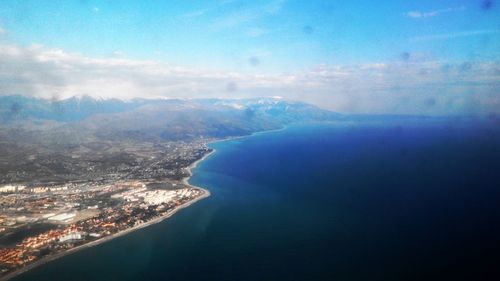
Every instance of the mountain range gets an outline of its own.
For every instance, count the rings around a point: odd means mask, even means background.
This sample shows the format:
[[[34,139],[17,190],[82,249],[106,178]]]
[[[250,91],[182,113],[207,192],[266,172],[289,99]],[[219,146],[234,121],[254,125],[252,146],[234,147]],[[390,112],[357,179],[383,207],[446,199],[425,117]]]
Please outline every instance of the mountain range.
[[[191,139],[201,137],[212,137],[219,138],[223,137],[249,134],[253,132],[279,128],[294,122],[329,121],[343,117],[340,114],[321,109],[315,106],[300,102],[286,101],[279,98],[239,99],[207,99],[191,100],[169,99],[135,99],[127,101],[116,99],[96,99],[88,96],[71,98],[62,100],[51,100],[34,98],[22,96],[1,96],[0,101],[0,121],[3,128],[45,131],[50,130],[53,134],[69,131],[88,132],[102,139],[114,140],[119,139],[152,140],[156,139],[169,140]]]
[[[31,183],[35,182],[52,183],[83,180],[87,181],[127,179],[180,179],[186,175],[183,169],[204,154],[208,149],[204,145],[207,141],[226,137],[247,135],[255,132],[280,128],[295,122],[331,121],[343,116],[305,103],[272,98],[250,99],[209,99],[191,100],[169,99],[135,99],[127,101],[116,99],[97,99],[89,97],[77,97],[61,100],[51,100],[20,96],[0,96],[0,183],[11,183],[16,182]]]
[[[418,116],[371,115],[349,115],[332,112],[303,102],[284,100],[279,98],[229,99],[134,99],[126,101],[118,99],[98,99],[87,96],[55,100],[18,96],[0,96],[0,183],[25,182],[60,182],[103,179],[108,180],[137,178],[144,179],[154,178],[162,180],[167,178],[177,180],[186,176],[184,168],[207,152],[206,142],[227,137],[248,135],[257,132],[282,128],[293,123],[316,122],[337,122],[349,125],[368,121],[393,126],[395,134],[411,122],[418,124],[422,119],[433,118],[446,129],[457,127],[459,119]],[[497,121],[492,118],[489,123]]]

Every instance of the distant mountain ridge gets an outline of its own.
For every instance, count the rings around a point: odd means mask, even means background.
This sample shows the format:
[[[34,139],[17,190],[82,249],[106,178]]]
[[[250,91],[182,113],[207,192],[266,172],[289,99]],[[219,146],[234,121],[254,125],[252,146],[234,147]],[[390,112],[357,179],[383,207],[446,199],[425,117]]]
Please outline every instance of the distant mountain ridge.
[[[121,112],[134,109],[142,105],[142,101],[138,100],[128,102],[117,99],[96,99],[89,96],[77,97],[73,97],[61,100],[56,100],[28,97],[20,95],[14,95],[12,96],[0,96],[0,121],[6,122],[18,119],[27,119],[31,118],[60,121],[78,121],[95,114]]]
[[[255,132],[281,128],[294,122],[321,121],[335,120],[338,114],[303,103],[272,98],[238,100],[228,99],[179,100],[171,99],[137,99],[126,101],[116,99],[104,100],[89,97],[73,98],[58,101],[18,96],[2,96],[0,100],[0,182],[21,182],[34,180],[48,182],[64,182],[68,180],[92,180],[96,178],[123,177],[145,173],[161,177],[166,176],[165,167],[177,167],[173,173],[178,177],[184,172],[177,169],[188,162],[183,162],[188,155],[196,154],[207,141],[229,137],[248,135]]]
[[[133,110],[146,105],[156,105],[160,104],[167,105],[178,104],[176,105],[194,104],[210,106],[219,106],[227,109],[244,110],[249,114],[256,112],[266,113],[276,116],[290,111],[297,110],[297,113],[302,113],[302,117],[308,118],[307,113],[312,113],[316,111],[317,117],[330,115],[330,112],[302,102],[287,101],[277,98],[232,99],[195,99],[191,100],[175,99],[151,99],[137,98],[127,101],[116,99],[97,99],[89,96],[77,97],[73,97],[61,100],[54,100],[22,96],[23,95],[14,95],[10,96],[0,96],[0,120],[5,122],[16,119],[26,119],[33,118],[60,121],[68,122],[75,121],[80,121],[95,114],[119,113]]]
[[[171,140],[190,139],[200,137],[222,137],[249,134],[253,132],[279,128],[294,122],[329,121],[339,119],[342,115],[301,102],[285,100],[278,98],[228,99],[194,99],[190,100],[172,99],[134,99],[127,101],[116,99],[97,99],[86,96],[79,98],[75,97],[62,100],[51,100],[34,98],[22,96],[0,96],[0,123],[7,127],[13,124],[21,125],[35,122],[35,129],[44,131],[43,123],[51,122],[51,132],[65,131],[68,136],[68,129],[79,134],[83,132],[88,132],[101,139],[116,140],[125,139],[146,140],[164,139]]]
[[[197,153],[206,142],[229,137],[248,135],[257,132],[281,128],[295,123],[333,121],[340,126],[354,124],[359,121],[391,124],[396,134],[411,122],[417,122],[426,117],[379,115],[344,115],[322,109],[306,103],[273,98],[237,99],[200,99],[196,100],[154,99],[135,99],[130,101],[95,99],[90,97],[74,98],[59,101],[17,96],[2,96],[0,100],[0,183],[23,182],[35,179],[42,182],[64,182],[68,180],[93,180],[97,178],[122,177],[153,167],[163,170],[167,167],[182,167],[182,153]],[[453,129],[458,123],[456,118],[441,123],[444,129]],[[167,155],[176,155],[181,158],[168,158]],[[175,175],[182,175],[182,170],[176,170]]]

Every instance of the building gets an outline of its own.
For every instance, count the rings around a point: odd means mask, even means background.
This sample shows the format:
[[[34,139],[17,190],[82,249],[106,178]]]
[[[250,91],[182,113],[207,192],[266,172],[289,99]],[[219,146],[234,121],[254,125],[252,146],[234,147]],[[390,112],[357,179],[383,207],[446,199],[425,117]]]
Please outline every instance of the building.
[[[82,237],[81,233],[77,232],[73,232],[65,235],[59,238],[59,242],[64,242],[72,240],[78,240],[82,239]]]

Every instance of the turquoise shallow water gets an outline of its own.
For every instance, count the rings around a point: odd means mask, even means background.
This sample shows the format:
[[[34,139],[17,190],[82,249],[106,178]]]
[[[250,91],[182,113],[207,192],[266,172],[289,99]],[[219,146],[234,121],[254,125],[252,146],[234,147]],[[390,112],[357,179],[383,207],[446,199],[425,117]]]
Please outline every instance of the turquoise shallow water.
[[[491,127],[466,124],[422,122],[418,123],[364,124],[314,124],[293,126],[285,130],[211,144],[217,151],[196,168],[190,183],[208,188],[213,195],[180,212],[168,220],[92,248],[84,250],[47,264],[20,276],[14,280],[384,280],[467,279],[496,280],[500,273],[496,265],[500,259],[498,238],[500,233],[500,192],[498,188],[500,164],[499,132]]]

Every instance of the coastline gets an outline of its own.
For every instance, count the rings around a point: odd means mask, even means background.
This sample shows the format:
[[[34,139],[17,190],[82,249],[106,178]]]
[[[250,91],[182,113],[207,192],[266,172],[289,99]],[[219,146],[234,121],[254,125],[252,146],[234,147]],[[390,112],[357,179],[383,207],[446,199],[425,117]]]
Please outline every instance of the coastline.
[[[73,248],[66,251],[42,258],[41,259],[12,272],[0,278],[0,281],[7,281],[28,271],[42,265],[71,254],[81,250],[95,246],[112,240],[112,239],[120,237],[140,229],[160,222],[171,217],[180,210],[186,208],[199,201],[210,196],[211,194],[209,190],[189,184],[188,181],[192,175],[192,171],[198,164],[200,162],[204,160],[210,155],[216,151],[214,150],[205,155],[200,159],[196,161],[186,168],[188,171],[189,176],[183,179],[182,182],[190,187],[202,190],[203,194],[173,209],[172,211],[165,215],[144,223],[122,231]]]
[[[47,256],[24,267],[9,273],[1,278],[0,276],[0,281],[7,281],[28,271],[42,265],[71,254],[84,249],[88,248],[110,241],[115,238],[122,236],[137,230],[160,222],[171,217],[180,210],[186,208],[202,199],[209,197],[211,194],[209,190],[189,183],[189,180],[193,174],[192,170],[196,168],[201,162],[216,152],[216,149],[212,148],[212,151],[204,155],[204,156],[185,168],[188,172],[188,176],[182,179],[182,183],[190,187],[202,190],[203,194],[198,197],[179,206],[174,209],[169,213],[165,215],[144,223],[105,237],[99,239],[51,256]],[[288,128],[288,125],[281,128],[256,132],[246,135],[229,137],[206,142],[208,144],[229,141],[254,136],[260,134],[276,132],[284,130]]]
[[[210,192],[207,190],[203,188],[196,186],[193,185],[189,183],[189,180],[192,176],[193,175],[192,170],[197,167],[198,164],[209,157],[211,155],[217,151],[214,148],[212,151],[206,154],[201,158],[194,162],[186,168],[185,169],[187,170],[188,174],[188,176],[182,179],[182,183],[191,187],[192,187],[204,190],[206,193],[207,191],[210,196]]]
[[[229,141],[246,138],[259,135],[262,134],[272,133],[287,130],[285,129],[289,128],[289,125],[287,125],[280,128],[267,130],[254,132],[250,134],[246,135],[235,136],[223,138],[221,139],[216,139],[212,141],[207,142],[207,144]],[[212,151],[215,152],[215,149]],[[205,157],[201,158],[204,159],[204,158]]]

